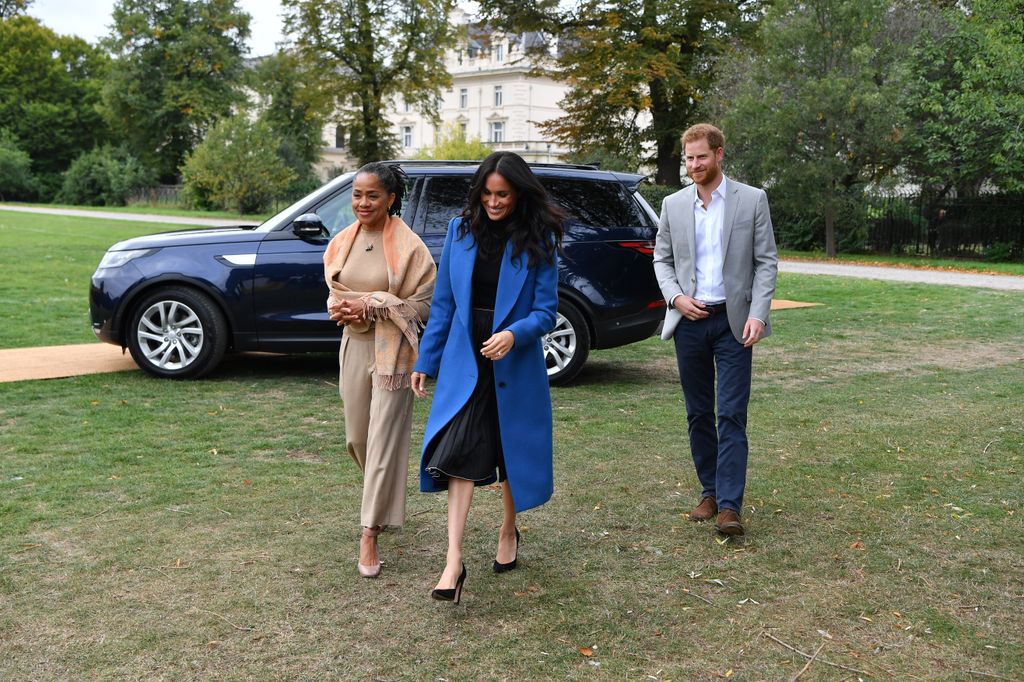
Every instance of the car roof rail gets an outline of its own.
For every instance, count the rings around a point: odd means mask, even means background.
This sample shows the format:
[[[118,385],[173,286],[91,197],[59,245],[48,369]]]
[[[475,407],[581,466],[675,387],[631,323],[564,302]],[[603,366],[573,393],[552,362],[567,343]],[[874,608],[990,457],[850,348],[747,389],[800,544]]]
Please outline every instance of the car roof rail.
[[[390,161],[393,163],[398,163],[404,166],[478,166],[482,161],[464,160],[435,160],[413,159],[401,159]],[[560,169],[595,170],[601,170],[598,165],[588,164],[578,164],[543,162],[528,162],[529,167],[555,168]]]

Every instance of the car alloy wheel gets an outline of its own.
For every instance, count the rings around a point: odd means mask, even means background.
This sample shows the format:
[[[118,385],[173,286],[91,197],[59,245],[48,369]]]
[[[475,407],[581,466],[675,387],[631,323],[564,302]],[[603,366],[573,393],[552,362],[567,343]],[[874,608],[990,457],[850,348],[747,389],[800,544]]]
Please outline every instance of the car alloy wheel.
[[[582,315],[575,306],[565,301],[560,301],[554,328],[542,338],[546,366],[550,385],[562,385],[572,380],[582,368],[589,354],[590,346],[590,338],[589,329]]]
[[[165,287],[147,296],[136,307],[129,326],[127,344],[136,363],[145,371],[156,376],[175,378],[193,378],[207,373],[218,364],[226,349],[228,332],[226,323],[215,303],[206,295],[187,287]]]
[[[195,312],[185,304],[174,300],[162,300],[150,306],[140,315],[136,334],[143,354],[149,362],[164,370],[183,370],[199,357],[204,345],[205,335],[201,322]]]

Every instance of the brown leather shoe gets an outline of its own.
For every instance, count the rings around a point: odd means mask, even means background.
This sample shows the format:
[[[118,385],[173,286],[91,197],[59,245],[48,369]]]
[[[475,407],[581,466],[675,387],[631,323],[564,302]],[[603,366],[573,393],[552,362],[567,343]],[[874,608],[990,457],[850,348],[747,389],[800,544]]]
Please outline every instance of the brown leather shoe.
[[[715,498],[710,496],[703,496],[698,505],[689,515],[689,521],[700,522],[709,520],[714,517],[717,511],[717,504]]]
[[[729,509],[722,509],[717,516],[715,526],[716,530],[720,533],[731,536],[744,534],[744,528],[741,522],[739,514],[735,510]]]

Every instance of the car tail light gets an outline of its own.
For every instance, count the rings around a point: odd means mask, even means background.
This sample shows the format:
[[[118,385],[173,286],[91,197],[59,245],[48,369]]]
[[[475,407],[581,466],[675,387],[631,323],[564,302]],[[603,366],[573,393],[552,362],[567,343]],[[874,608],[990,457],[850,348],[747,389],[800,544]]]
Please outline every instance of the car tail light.
[[[645,255],[653,255],[654,247],[654,241],[650,240],[643,240],[641,241],[622,241],[612,242],[612,245],[622,248],[629,249]]]
[[[665,300],[661,299],[657,299],[648,303],[646,307],[649,309],[654,309],[664,307],[667,305]]]

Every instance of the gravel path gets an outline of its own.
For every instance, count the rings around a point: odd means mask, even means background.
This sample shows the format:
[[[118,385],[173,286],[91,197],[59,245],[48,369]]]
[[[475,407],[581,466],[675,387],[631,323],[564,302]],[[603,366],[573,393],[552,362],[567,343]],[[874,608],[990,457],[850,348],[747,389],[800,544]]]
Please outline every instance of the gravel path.
[[[256,220],[251,221],[182,216],[173,216],[118,212],[20,206],[15,206],[0,204],[0,210],[17,212],[106,219],[197,226],[223,227],[244,224],[255,224],[262,221]]]
[[[891,281],[933,284],[1024,291],[1024,276],[979,274],[938,270],[857,265],[807,261],[782,260],[780,264],[780,272],[792,273],[852,277]]]

